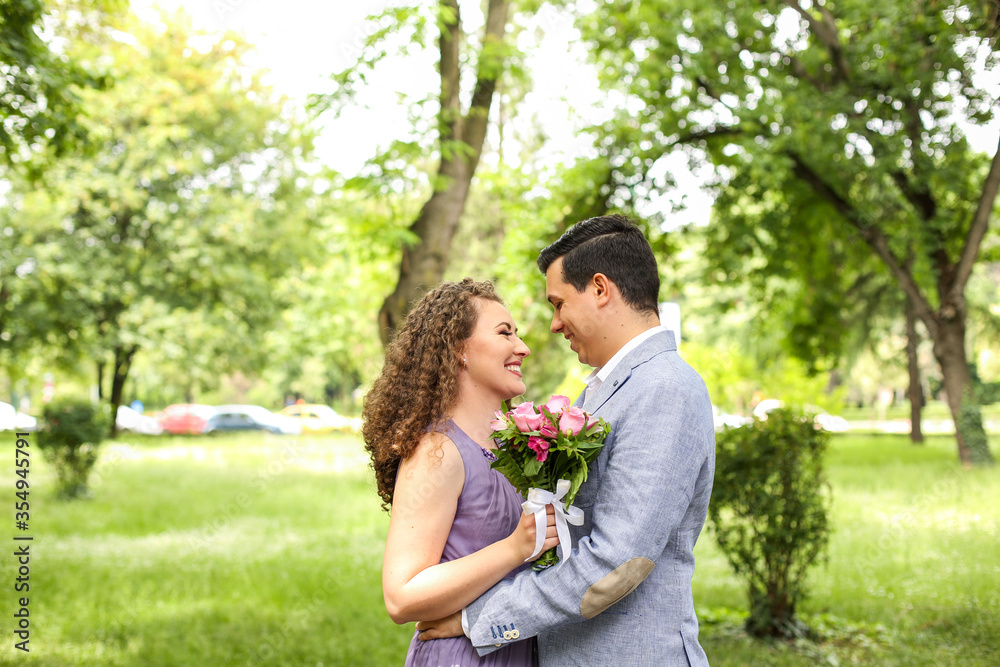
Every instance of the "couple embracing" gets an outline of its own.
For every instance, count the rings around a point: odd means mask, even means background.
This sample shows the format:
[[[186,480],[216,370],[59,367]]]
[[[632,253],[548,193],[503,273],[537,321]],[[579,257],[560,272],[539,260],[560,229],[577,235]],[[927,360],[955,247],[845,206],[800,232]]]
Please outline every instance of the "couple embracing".
[[[710,399],[700,376],[678,356],[672,332],[660,326],[658,312],[659,277],[654,256],[642,232],[623,216],[606,216],[578,222],[538,256],[538,265],[546,279],[546,296],[554,310],[550,330],[565,337],[581,362],[594,368],[576,405],[611,424],[611,432],[573,504],[584,511],[583,524],[571,527],[571,544],[562,544],[563,561],[537,573],[524,563],[535,551],[536,517],[522,512],[520,495],[490,463],[495,446],[490,423],[501,402],[523,394],[522,364],[531,352],[518,336],[516,323],[488,282],[445,283],[427,293],[411,311],[387,352],[385,366],[365,401],[363,435],[375,469],[379,493],[391,515],[383,565],[383,591],[389,615],[398,623],[418,621],[406,665],[708,665],[700,644],[692,595],[693,549],[706,517],[714,472],[715,443]],[[551,505],[542,551],[558,544]]]

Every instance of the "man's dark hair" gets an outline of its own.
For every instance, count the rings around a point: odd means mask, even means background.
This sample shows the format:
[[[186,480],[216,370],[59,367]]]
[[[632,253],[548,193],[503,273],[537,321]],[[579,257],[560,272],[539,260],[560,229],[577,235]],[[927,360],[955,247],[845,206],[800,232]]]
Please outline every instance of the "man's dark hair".
[[[583,291],[593,276],[598,273],[604,274],[618,287],[625,302],[635,310],[658,312],[658,299],[660,282],[656,261],[650,246],[641,230],[623,215],[611,215],[591,218],[577,223],[570,228],[556,241],[542,250],[536,262],[543,275],[557,258],[563,257],[562,268],[565,280],[579,292]]]

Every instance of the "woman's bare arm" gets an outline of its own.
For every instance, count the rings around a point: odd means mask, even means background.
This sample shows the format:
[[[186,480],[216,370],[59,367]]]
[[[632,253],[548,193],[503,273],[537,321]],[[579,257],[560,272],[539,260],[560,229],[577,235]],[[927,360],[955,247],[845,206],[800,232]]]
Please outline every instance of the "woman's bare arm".
[[[467,556],[445,563],[439,562],[455,516],[458,499],[464,484],[464,470],[461,455],[452,441],[441,433],[427,433],[411,456],[401,463],[394,494],[392,510],[383,563],[383,590],[387,612],[396,623],[444,617],[463,608],[524,562],[534,550],[535,527],[533,515],[523,515],[517,529],[508,537]],[[558,544],[553,515],[550,514],[543,551]]]

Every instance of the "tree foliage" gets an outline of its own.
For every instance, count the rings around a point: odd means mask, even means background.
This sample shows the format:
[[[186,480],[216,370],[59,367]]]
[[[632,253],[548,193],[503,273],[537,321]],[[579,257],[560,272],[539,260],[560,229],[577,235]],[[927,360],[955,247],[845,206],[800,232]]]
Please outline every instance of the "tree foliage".
[[[648,187],[654,165],[662,154],[678,148],[711,160],[720,176],[710,249],[720,279],[731,280],[756,271],[788,282],[791,308],[790,344],[804,356],[836,358],[850,305],[872,303],[865,284],[880,273],[890,276],[930,334],[956,424],[968,381],[965,335],[967,312],[964,292],[994,211],[1000,179],[1000,152],[988,157],[971,149],[962,128],[990,121],[999,105],[996,92],[975,84],[975,71],[996,65],[995,20],[983,3],[949,5],[931,0],[902,3],[896,0],[803,3],[793,0],[748,4],[662,0],[642,3],[604,3],[588,23],[588,35],[598,46],[600,67],[629,95],[629,112],[607,128],[608,136],[630,138],[629,148],[619,155],[625,176]],[[993,461],[981,438],[959,432],[959,456],[964,463]]]
[[[393,7],[368,20],[374,28],[357,63],[332,77],[338,88],[334,93],[315,97],[315,108],[322,110],[352,102],[369,72],[388,56],[392,42],[402,39],[406,49],[426,50],[436,35],[437,49],[438,92],[433,105],[433,122],[419,116],[413,120],[428,129],[423,134],[433,139],[423,150],[428,150],[438,163],[430,180],[430,192],[409,228],[413,241],[402,248],[397,284],[379,311],[379,327],[384,343],[401,322],[410,304],[442,279],[486,140],[492,108],[502,78],[517,70],[517,53],[513,38],[507,33],[513,3],[509,0],[490,0],[485,4],[481,30],[468,30],[462,16],[469,6],[456,0],[442,0],[431,5]],[[416,156],[421,141],[395,141],[388,150]]]
[[[54,39],[87,39],[98,44],[107,40],[110,20],[122,13],[127,3],[117,0],[84,3],[34,0],[5,0],[0,6],[0,165],[11,166],[28,159],[47,145],[61,155],[72,149],[81,150],[85,144],[86,126],[81,120],[79,88],[103,88],[110,85],[110,78],[98,61],[73,58],[53,45]],[[31,166],[38,167],[37,153]]]
[[[23,321],[32,313],[5,307],[4,336],[18,349],[21,336],[42,332],[49,344],[60,342],[95,359],[100,380],[108,368],[111,408],[116,410],[133,359],[139,350],[166,344],[216,347],[215,371],[230,361],[252,362],[257,348],[250,334],[273,322],[280,309],[272,284],[311,252],[308,207],[298,205],[310,186],[300,166],[311,150],[311,137],[302,120],[295,120],[240,60],[247,46],[232,36],[204,48],[186,23],[165,17],[159,27],[126,21],[107,55],[112,63],[117,85],[106,91],[80,90],[87,133],[96,144],[92,153],[61,157],[47,170],[45,188],[17,180],[9,196],[13,204],[4,214],[4,257],[2,287],[19,304],[37,301],[45,314],[40,323]],[[80,57],[97,56],[83,42]],[[193,335],[205,331],[212,341]],[[190,326],[194,320],[211,326]]]

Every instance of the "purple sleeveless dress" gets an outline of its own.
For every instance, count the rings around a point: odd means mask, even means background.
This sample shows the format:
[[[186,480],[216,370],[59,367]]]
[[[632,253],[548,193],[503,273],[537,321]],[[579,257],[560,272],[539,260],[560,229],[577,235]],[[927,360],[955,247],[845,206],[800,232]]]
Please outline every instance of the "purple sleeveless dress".
[[[443,430],[455,444],[462,457],[465,471],[465,482],[458,500],[454,521],[443,551],[441,562],[448,562],[473,553],[510,535],[517,525],[522,512],[521,504],[523,499],[503,475],[490,467],[493,454],[484,449],[457,427],[452,421],[448,419]],[[513,642],[484,657],[478,655],[466,636],[420,642],[415,632],[410,644],[405,663],[406,667],[462,667],[479,665],[493,667],[532,667],[538,665],[537,651],[535,638]],[[512,577],[520,568],[506,577]]]

